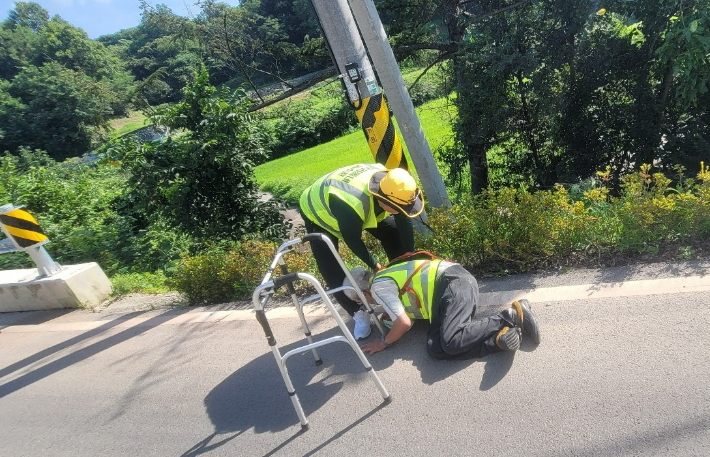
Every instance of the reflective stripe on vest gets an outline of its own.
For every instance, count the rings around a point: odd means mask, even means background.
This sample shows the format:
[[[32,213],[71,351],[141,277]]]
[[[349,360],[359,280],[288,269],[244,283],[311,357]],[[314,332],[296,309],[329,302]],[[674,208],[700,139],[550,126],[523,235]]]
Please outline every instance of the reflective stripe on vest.
[[[385,170],[384,166],[377,164],[359,164],[339,169],[320,178],[312,185],[304,190],[299,199],[300,207],[306,217],[319,226],[327,230],[335,236],[342,239],[338,222],[331,212],[329,202],[332,195],[344,201],[349,206],[354,209],[363,222],[363,228],[374,228],[381,221],[387,217],[388,213],[384,211],[377,217],[374,213],[374,203],[372,195],[367,191],[371,177],[376,172]]]
[[[388,277],[395,281],[400,291],[400,297],[409,318],[432,320],[431,312],[437,269],[442,260],[438,259],[430,260],[421,259],[408,261],[380,270],[375,276],[374,280],[383,277]],[[406,291],[401,289],[407,285]]]

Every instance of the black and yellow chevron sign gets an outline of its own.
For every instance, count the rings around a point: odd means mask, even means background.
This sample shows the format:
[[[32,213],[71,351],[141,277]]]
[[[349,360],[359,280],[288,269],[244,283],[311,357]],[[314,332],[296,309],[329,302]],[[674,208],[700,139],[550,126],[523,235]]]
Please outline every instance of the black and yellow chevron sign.
[[[47,240],[47,236],[43,233],[38,223],[30,213],[21,209],[14,209],[6,213],[0,214],[0,223],[8,234],[12,237],[15,243],[22,248],[25,248]]]
[[[355,112],[368,141],[368,143],[376,163],[379,163],[390,169],[399,167],[400,168],[408,169],[407,159],[403,153],[401,144],[391,119],[388,107],[381,92],[368,98],[362,100],[362,106]]]

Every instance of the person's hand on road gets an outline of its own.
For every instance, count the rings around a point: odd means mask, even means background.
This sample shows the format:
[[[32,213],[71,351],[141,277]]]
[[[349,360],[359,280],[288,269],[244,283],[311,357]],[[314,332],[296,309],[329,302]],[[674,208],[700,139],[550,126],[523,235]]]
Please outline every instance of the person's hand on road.
[[[361,348],[366,354],[372,355],[383,350],[387,347],[380,339],[376,339],[365,344]]]

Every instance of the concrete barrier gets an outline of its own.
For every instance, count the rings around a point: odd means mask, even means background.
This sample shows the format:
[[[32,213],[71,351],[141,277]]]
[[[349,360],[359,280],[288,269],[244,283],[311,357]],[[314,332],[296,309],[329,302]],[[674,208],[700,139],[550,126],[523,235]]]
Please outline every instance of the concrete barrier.
[[[112,289],[111,283],[98,264],[93,262],[89,263],[63,266],[61,270],[50,276],[41,276],[36,269],[6,270],[0,271],[0,312],[29,311],[68,308],[93,308],[102,303],[109,295]]]

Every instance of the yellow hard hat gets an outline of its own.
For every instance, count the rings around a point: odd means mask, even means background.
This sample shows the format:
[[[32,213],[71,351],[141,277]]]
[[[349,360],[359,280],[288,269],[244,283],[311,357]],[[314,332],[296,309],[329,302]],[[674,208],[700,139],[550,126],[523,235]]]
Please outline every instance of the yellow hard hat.
[[[401,168],[395,168],[387,171],[381,171],[374,174],[369,184],[369,190],[372,195],[380,199],[393,208],[411,218],[414,218],[422,212],[424,208],[424,202],[422,194],[415,181],[409,172]]]

